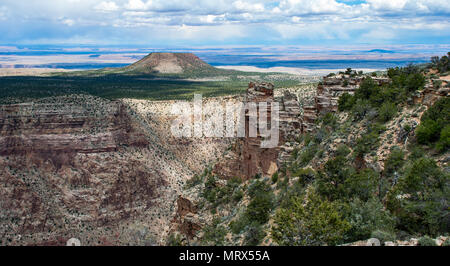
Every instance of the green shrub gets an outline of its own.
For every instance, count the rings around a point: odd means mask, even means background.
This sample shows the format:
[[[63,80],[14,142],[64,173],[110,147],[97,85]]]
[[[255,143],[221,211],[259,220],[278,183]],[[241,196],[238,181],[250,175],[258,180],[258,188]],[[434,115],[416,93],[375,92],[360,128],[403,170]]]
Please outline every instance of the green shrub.
[[[293,198],[289,207],[280,209],[276,214],[274,221],[274,225],[272,229],[272,236],[275,242],[280,245],[298,246],[311,245],[335,245],[341,243],[344,234],[350,227],[349,223],[342,218],[338,211],[338,208],[336,204],[320,198],[320,196],[311,190],[304,202],[302,198],[296,197]]]
[[[251,199],[255,198],[256,196],[260,194],[267,193],[271,192],[271,187],[265,182],[261,180],[255,180],[249,187],[248,192],[247,192]]]
[[[378,117],[380,121],[380,122],[384,123],[387,122],[393,118],[394,118],[397,113],[397,107],[394,103],[390,102],[384,102],[379,109],[379,112]]]
[[[234,202],[238,202],[243,198],[244,194],[242,190],[240,189],[237,190],[233,193],[232,198]]]
[[[450,147],[450,125],[446,125],[441,131],[440,134],[440,138],[438,142],[436,144],[436,148],[439,152],[443,152],[448,150]]]
[[[351,151],[348,146],[344,144],[339,144],[337,148],[335,154],[336,156],[340,156],[345,157],[351,153]]]
[[[421,144],[428,144],[433,143],[438,141],[436,148],[440,151],[444,151],[449,148],[450,122],[450,99],[447,97],[440,99],[423,114],[420,125],[417,127],[416,131],[417,141]]]
[[[220,220],[218,219],[214,219],[211,225],[207,226],[203,229],[204,233],[202,239],[201,238],[202,243],[209,245],[223,246],[224,242],[224,238],[227,232],[224,226],[220,225]]]
[[[251,223],[247,216],[244,214],[239,217],[234,221],[230,222],[229,227],[233,234],[239,234]]]
[[[343,87],[347,87],[349,84],[348,80],[344,80],[342,85]]]
[[[201,194],[206,200],[212,204],[214,208],[222,204],[227,204],[233,201],[238,201],[242,198],[243,194],[239,192],[239,187],[242,182],[241,178],[235,177],[228,180],[226,186],[218,186],[216,183],[216,178],[211,175],[206,180],[204,189]]]
[[[433,235],[447,232],[449,224],[448,200],[449,190],[449,175],[441,170],[433,159],[425,157],[421,157],[413,160],[405,167],[404,174],[400,177],[398,182],[388,195],[387,206],[398,218],[397,228],[413,233],[419,233]]]
[[[271,211],[273,207],[273,193],[259,193],[252,199],[247,207],[246,212],[247,217],[251,217],[251,220],[259,223],[260,224],[264,224],[269,220],[269,216]]]
[[[424,237],[419,238],[418,242],[419,246],[437,246],[437,245],[434,239],[431,238],[427,236],[422,236]]]
[[[355,92],[355,96],[359,99],[366,99],[366,100],[370,99],[371,95],[375,92],[375,88],[378,86],[371,77],[366,77],[361,83],[359,87]]]
[[[408,75],[405,82],[406,88],[408,92],[413,92],[418,90],[424,86],[425,84],[425,78],[423,74],[419,73],[413,73],[409,75]]]
[[[371,237],[371,233],[378,230],[385,232],[394,232],[395,220],[394,216],[390,214],[390,212],[384,209],[383,204],[375,197],[367,201],[363,201],[358,198],[353,199],[349,204],[345,206],[342,212],[344,213],[344,218],[350,223],[351,227],[349,231],[347,232],[345,237],[347,242],[350,242],[367,239]]]
[[[356,102],[356,98],[348,93],[345,93],[341,95],[338,100],[338,110],[342,112],[343,111],[350,111]]]
[[[348,198],[359,198],[365,201],[374,196],[375,196],[378,191],[379,173],[374,170],[370,168],[366,168],[358,172],[354,172],[345,179],[343,186],[345,187],[345,196]]]
[[[292,176],[295,177],[299,177],[298,179],[298,183],[299,183],[303,186],[304,186],[312,182],[316,177],[316,173],[313,169],[309,168],[302,168],[297,171],[292,173]]]
[[[257,223],[252,223],[249,227],[245,235],[244,241],[244,245],[247,246],[255,246],[259,245],[266,235],[261,225]]]
[[[276,172],[272,175],[271,180],[273,184],[277,183],[279,175],[278,172]]]
[[[356,140],[356,145],[354,149],[355,155],[355,156],[360,157],[374,150],[377,146],[379,142],[379,134],[386,129],[378,123],[374,123],[370,125],[369,125],[365,133],[361,135],[361,137]]]
[[[346,179],[354,174],[354,168],[350,166],[347,159],[343,156],[336,156],[325,163],[323,170],[319,171],[318,172],[316,181],[317,185],[317,192],[321,195],[328,198],[331,201],[338,199],[344,198],[347,194],[347,190],[344,184],[345,184]]]
[[[369,112],[372,108],[369,101],[367,100],[359,99],[358,98],[356,102],[353,106],[351,111],[354,118],[358,121],[364,119]]]
[[[397,147],[390,152],[389,156],[385,162],[384,167],[384,172],[386,175],[390,175],[397,171],[403,166],[405,161],[404,159],[405,155],[403,151]]]
[[[418,143],[423,144],[428,144],[434,142],[438,140],[440,136],[440,126],[437,122],[430,119],[425,119],[427,120],[422,121],[415,131],[417,138]]]
[[[327,113],[320,118],[320,122],[321,121],[323,126],[330,127],[333,129],[336,129],[338,125],[338,120],[337,116],[333,113],[329,112],[330,113]]]

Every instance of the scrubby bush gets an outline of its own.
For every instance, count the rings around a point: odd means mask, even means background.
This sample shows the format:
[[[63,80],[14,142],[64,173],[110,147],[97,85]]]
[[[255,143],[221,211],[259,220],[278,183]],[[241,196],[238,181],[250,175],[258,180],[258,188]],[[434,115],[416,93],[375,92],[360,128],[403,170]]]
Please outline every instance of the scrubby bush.
[[[242,232],[251,222],[246,215],[242,215],[235,220],[231,222],[230,221],[229,227],[232,233],[234,234],[238,234]]]
[[[322,122],[322,126],[329,127],[334,130],[337,128],[338,124],[338,120],[337,116],[333,113],[329,112],[330,113],[327,113],[320,118],[320,122]]]
[[[227,204],[233,201],[236,202],[240,200],[243,195],[240,191],[239,187],[242,182],[241,178],[235,177],[228,180],[226,186],[221,186],[217,185],[216,177],[210,175],[206,180],[204,189],[202,195],[206,200],[212,204],[214,208],[221,204]]]
[[[425,157],[413,159],[406,167],[403,174],[396,185],[388,195],[387,207],[398,217],[398,229],[407,231],[413,233],[415,232],[425,234],[434,235],[447,232],[450,225],[450,215],[447,209],[449,202],[449,174],[444,172],[438,167],[433,159]]]
[[[378,191],[379,177],[379,173],[370,168],[366,168],[358,172],[355,172],[347,177],[344,182],[346,197],[351,198],[359,198],[365,201],[374,196]]]
[[[336,150],[335,155],[336,156],[340,156],[345,157],[351,153],[351,151],[348,146],[344,144],[340,144],[340,146],[339,144]]]
[[[386,210],[385,210],[383,205],[377,198],[373,197],[367,201],[363,201],[357,198],[353,200],[343,208],[344,217],[351,225],[345,236],[347,242],[350,242],[367,239],[371,237],[371,233],[381,229],[384,232],[394,232],[395,218]]]
[[[378,86],[371,77],[366,77],[361,83],[359,87],[355,92],[355,96],[359,99],[370,99],[371,95],[375,93],[375,88]]]
[[[397,107],[394,103],[390,102],[384,102],[379,109],[379,112],[378,117],[380,121],[380,122],[384,123],[387,122],[393,118],[397,113]]]
[[[204,233],[202,239],[201,238],[202,243],[209,245],[223,246],[224,242],[224,238],[227,232],[224,226],[220,225],[220,220],[218,219],[214,219],[211,225],[207,226],[203,229]]]
[[[450,125],[447,125],[441,130],[440,134],[440,138],[438,142],[436,144],[436,149],[441,152],[443,152],[449,149],[450,147]]]
[[[336,156],[326,162],[322,171],[318,171],[316,183],[317,183],[317,192],[321,195],[328,198],[331,201],[345,197],[347,194],[347,189],[345,186],[345,182],[347,178],[353,175],[355,171],[353,167],[350,166],[347,159],[343,156]]]
[[[379,140],[379,135],[380,131],[378,130],[370,130],[368,129],[361,137],[356,140],[356,145],[354,149],[355,153],[355,156],[360,157],[364,156],[366,154],[375,149],[378,144]]]
[[[405,81],[405,85],[407,92],[413,92],[418,90],[422,88],[425,84],[425,78],[423,74],[419,73],[413,73],[409,75],[408,75]]]
[[[428,119],[423,121],[416,130],[415,132],[417,137],[417,141],[421,144],[428,144],[434,142],[438,140],[440,136],[440,126],[436,121],[430,120]]]
[[[395,172],[399,170],[404,164],[405,160],[404,159],[405,155],[403,151],[399,148],[395,147],[390,153],[389,156],[385,162],[384,167],[384,174],[387,175],[391,175]]]
[[[436,241],[433,239],[427,236],[422,236],[424,237],[419,238],[418,242],[419,246],[437,246]]]
[[[316,173],[313,169],[309,168],[302,168],[297,171],[292,173],[293,178],[294,177],[298,177],[298,183],[302,186],[304,186],[311,183],[316,177]]]
[[[425,112],[421,118],[421,122],[415,131],[417,138],[418,143],[423,144],[429,144],[436,143],[436,148],[440,151],[444,151],[448,149],[450,141],[450,98],[446,97],[439,100],[431,107]]]
[[[251,225],[257,224],[262,225],[266,223],[269,219],[270,214],[274,206],[274,195],[272,191],[270,186],[265,181],[261,180],[256,180],[249,188],[247,192],[250,197],[250,202],[244,211],[238,219],[230,223],[229,227],[234,234],[238,234]]]
[[[273,184],[277,183],[279,175],[278,172],[276,172],[272,175],[271,180]]]
[[[280,245],[300,246],[307,245],[335,245],[341,243],[344,234],[350,227],[349,223],[342,218],[338,211],[338,206],[334,203],[321,199],[320,196],[313,191],[310,192],[305,200],[298,197],[293,198],[289,207],[280,209],[275,216],[274,225],[272,229],[272,236],[275,242]]]
[[[273,193],[265,193],[261,192],[257,194],[256,194],[247,207],[246,214],[249,217],[251,217],[252,221],[258,222],[259,224],[263,224],[267,222],[269,218],[269,215],[273,207]]]
[[[433,56],[431,59],[431,63],[433,68],[437,69],[440,73],[444,73],[450,70],[450,65],[449,60],[450,56],[450,52],[448,52],[447,55],[442,56],[441,58],[438,56]]]
[[[345,93],[341,95],[338,100],[338,110],[341,111],[348,111],[352,109],[356,102],[356,98],[348,93]]]
[[[249,227],[245,235],[244,241],[244,245],[249,246],[255,246],[259,245],[266,235],[262,227],[259,223],[252,223]]]
[[[368,100],[358,99],[357,99],[355,104],[353,106],[351,111],[353,116],[357,122],[358,121],[364,119],[369,112],[372,108],[369,101]]]

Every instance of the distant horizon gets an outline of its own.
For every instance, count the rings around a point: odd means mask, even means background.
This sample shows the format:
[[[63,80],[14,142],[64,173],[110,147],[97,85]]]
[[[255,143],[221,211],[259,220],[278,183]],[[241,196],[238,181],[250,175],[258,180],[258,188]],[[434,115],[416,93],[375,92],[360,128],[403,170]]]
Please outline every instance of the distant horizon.
[[[169,47],[133,46],[67,45],[0,45],[0,68],[51,68],[74,69],[95,69],[109,67],[122,67],[137,61],[152,52],[189,52],[195,54],[208,63],[217,67],[224,67],[237,66],[236,68],[248,67],[265,69],[278,68],[289,68],[314,70],[327,69],[343,69],[350,67],[357,69],[368,69],[379,70],[389,67],[402,66],[412,63],[422,63],[429,62],[431,56],[440,56],[450,51],[450,45],[425,45],[352,45],[348,46],[338,45],[332,47],[324,46],[313,46],[291,45],[287,46],[267,45],[237,46],[183,47]]]

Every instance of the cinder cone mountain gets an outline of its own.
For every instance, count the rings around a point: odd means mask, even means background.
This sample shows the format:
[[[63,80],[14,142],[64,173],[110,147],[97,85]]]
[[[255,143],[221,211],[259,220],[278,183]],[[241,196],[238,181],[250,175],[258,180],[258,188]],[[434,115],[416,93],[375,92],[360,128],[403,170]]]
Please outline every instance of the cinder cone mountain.
[[[219,70],[208,64],[195,55],[191,53],[151,53],[145,57],[137,62],[131,65],[126,67],[126,70],[135,72],[144,73],[178,74],[182,73],[203,72],[209,72]]]

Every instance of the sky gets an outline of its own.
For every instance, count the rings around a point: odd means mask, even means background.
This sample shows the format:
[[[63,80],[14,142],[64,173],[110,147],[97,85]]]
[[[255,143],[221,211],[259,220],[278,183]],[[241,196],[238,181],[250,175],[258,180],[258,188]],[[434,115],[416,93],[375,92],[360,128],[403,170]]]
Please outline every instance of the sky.
[[[283,0],[279,1],[263,0],[258,1],[250,0],[94,0],[0,0],[0,45],[41,45],[45,44],[66,45],[72,44],[99,45],[117,45],[121,46],[140,45],[157,47],[178,46],[188,47],[258,45],[381,45],[430,44],[435,45],[450,44],[450,0],[368,0],[364,1],[344,0]]]

